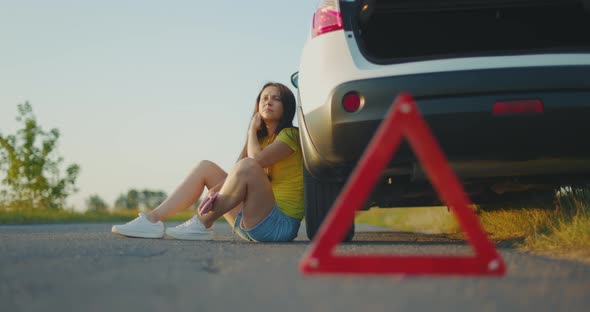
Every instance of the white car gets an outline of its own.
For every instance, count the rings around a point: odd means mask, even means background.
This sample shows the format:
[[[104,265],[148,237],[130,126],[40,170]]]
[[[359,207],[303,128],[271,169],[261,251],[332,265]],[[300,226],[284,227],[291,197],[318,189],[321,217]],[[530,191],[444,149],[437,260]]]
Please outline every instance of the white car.
[[[552,197],[559,186],[588,182],[590,174],[590,35],[590,0],[363,0],[321,1],[313,19],[312,28],[303,50],[297,80],[299,102],[298,115],[305,166],[305,202],[307,235],[313,237],[347,178],[397,94],[403,91],[411,93],[472,200],[479,204],[527,198],[533,195]],[[367,206],[411,206],[441,204],[409,148],[405,144],[396,154]],[[347,239],[353,236],[352,228]]]

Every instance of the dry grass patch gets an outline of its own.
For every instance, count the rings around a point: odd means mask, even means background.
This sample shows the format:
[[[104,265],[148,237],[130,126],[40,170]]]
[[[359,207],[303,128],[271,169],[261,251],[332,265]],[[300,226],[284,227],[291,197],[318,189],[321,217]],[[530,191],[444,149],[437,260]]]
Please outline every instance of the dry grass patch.
[[[514,209],[490,211],[482,211],[479,213],[480,221],[485,230],[492,239],[497,240],[505,240],[523,238],[527,237],[536,233],[547,232],[549,224],[558,216],[557,212],[544,209],[529,208],[525,209]]]
[[[590,189],[582,188],[574,188],[565,191],[558,195],[559,208],[555,212],[556,216],[552,221],[547,223],[547,228],[543,231],[538,231],[527,237],[522,247],[527,250],[569,258],[581,260],[590,263]]]
[[[535,208],[509,207],[487,211],[478,209],[481,224],[492,240],[499,242],[508,242],[510,246],[523,250],[584,261],[590,263],[590,188],[566,188],[557,193],[557,205],[550,205],[544,208]],[[398,231],[407,231],[411,232],[457,234],[460,230],[454,215],[448,212],[446,207],[423,207],[421,208],[389,208],[383,209],[375,208],[357,213],[356,222],[388,227]],[[456,234],[449,237],[457,237]]]

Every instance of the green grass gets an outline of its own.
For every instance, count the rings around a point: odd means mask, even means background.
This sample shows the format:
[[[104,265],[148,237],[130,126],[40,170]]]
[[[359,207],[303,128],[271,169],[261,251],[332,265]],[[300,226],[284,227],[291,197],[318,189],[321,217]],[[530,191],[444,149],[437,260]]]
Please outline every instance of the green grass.
[[[0,210],[0,224],[36,224],[59,223],[83,223],[106,222],[126,222],[132,220],[138,216],[138,210],[107,212],[78,212],[66,210],[54,210],[32,209],[26,210],[14,210],[10,211],[4,210]],[[185,221],[194,215],[194,211],[190,210],[186,210],[167,219],[166,221]]]
[[[519,249],[543,254],[581,260],[590,263],[590,189],[574,189],[562,192],[558,196],[558,203],[557,208],[509,207],[487,211],[478,210],[481,224],[492,240],[499,242],[508,241],[513,246]],[[381,209],[373,208],[367,211],[357,213],[356,222],[388,227],[401,231],[454,234],[459,233],[460,229],[453,215],[447,212],[446,207],[425,207],[423,208],[407,208]]]
[[[370,210],[358,212],[354,222],[387,227],[400,231],[416,232],[437,234],[442,233],[454,233],[458,232],[458,226],[453,215],[449,212],[445,206],[436,207],[390,208],[371,208]]]

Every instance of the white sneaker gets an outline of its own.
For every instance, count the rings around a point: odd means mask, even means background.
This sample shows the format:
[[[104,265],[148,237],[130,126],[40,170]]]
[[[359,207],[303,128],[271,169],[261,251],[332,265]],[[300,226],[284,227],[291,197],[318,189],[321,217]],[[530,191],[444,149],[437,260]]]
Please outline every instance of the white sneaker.
[[[210,228],[206,228],[201,222],[196,215],[187,221],[173,228],[167,228],[165,232],[169,236],[177,239],[186,240],[210,240],[212,236],[214,228],[214,224]]]
[[[150,238],[162,238],[164,235],[164,224],[160,221],[154,223],[148,220],[144,213],[139,213],[139,217],[125,224],[121,225],[115,225],[111,228],[113,233],[119,234],[131,237]]]

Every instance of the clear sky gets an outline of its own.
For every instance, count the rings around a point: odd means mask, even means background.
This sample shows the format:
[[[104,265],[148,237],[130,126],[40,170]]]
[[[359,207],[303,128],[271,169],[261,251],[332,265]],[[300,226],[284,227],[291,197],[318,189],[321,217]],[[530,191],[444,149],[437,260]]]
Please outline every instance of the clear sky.
[[[203,159],[213,160],[226,170],[230,170],[242,147],[257,93],[265,82],[277,81],[290,86],[290,75],[298,69],[301,51],[310,27],[317,0],[189,1],[116,0],[86,1],[66,0],[12,1],[0,0],[0,133],[14,133],[17,128],[16,118],[18,102],[30,101],[39,122],[45,129],[58,128],[61,132],[59,152],[65,159],[64,165],[76,163],[82,167],[78,182],[79,192],[70,198],[69,204],[81,210],[88,195],[97,194],[112,205],[117,196],[131,188],[161,190],[171,193],[192,167]]]

